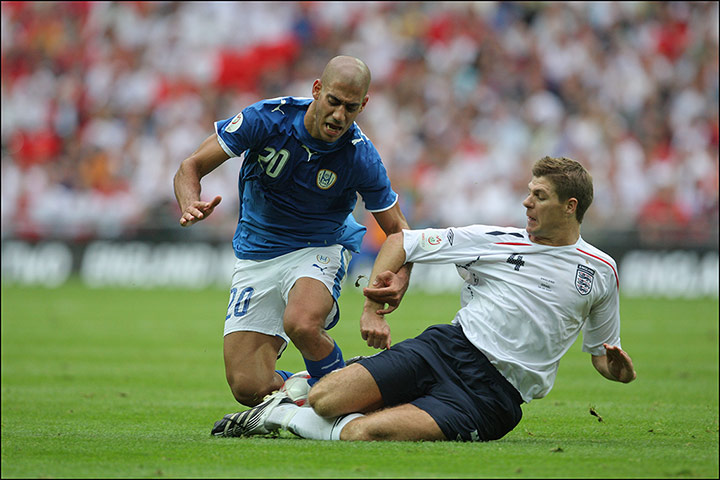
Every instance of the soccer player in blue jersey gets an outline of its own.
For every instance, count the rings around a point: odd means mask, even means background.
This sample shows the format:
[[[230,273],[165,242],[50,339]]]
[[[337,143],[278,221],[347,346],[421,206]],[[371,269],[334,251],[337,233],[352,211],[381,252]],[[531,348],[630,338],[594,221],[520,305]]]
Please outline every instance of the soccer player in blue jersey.
[[[304,438],[334,440],[433,440],[488,441],[501,438],[516,426],[522,417],[521,404],[546,396],[553,386],[560,361],[582,331],[582,350],[590,354],[592,365],[605,378],[627,384],[637,378],[632,360],[620,345],[619,282],[613,258],[586,242],[580,235],[580,223],[593,198],[592,178],[579,163],[567,158],[546,157],[535,163],[524,202],[527,218],[526,228],[480,225],[403,231],[389,236],[378,253],[370,278],[379,280],[379,286],[365,289],[366,301],[361,317],[374,317],[380,323],[386,322],[378,312],[384,305],[386,293],[392,301],[398,293],[395,276],[406,262],[455,265],[464,282],[461,291],[461,306],[451,323],[431,326],[415,338],[411,338],[326,376],[308,391],[309,408],[295,405],[282,390],[252,409],[228,415],[216,423],[211,433],[218,436],[260,435],[284,429]],[[385,341],[383,336],[368,339],[368,344]]]
[[[238,223],[232,242],[236,258],[225,325],[223,349],[227,382],[236,400],[244,405],[255,406],[268,394],[279,389],[291,373],[275,369],[277,360],[291,340],[302,354],[312,383],[326,374],[345,365],[341,350],[327,332],[339,319],[337,299],[353,252],[358,252],[366,228],[355,221],[352,213],[359,193],[365,205],[386,234],[398,233],[408,226],[378,152],[354,121],[366,105],[371,77],[368,67],[359,59],[340,55],[330,60],[322,74],[312,85],[312,98],[283,97],[261,101],[247,107],[233,117],[215,123],[215,131],[181,164],[174,178],[174,189],[181,212],[180,225],[190,226],[211,214],[221,201],[220,195],[209,201],[201,200],[201,179],[230,158],[242,157],[238,184],[240,201]],[[366,328],[361,324],[361,335],[367,336]],[[410,276],[408,267],[401,275]]]

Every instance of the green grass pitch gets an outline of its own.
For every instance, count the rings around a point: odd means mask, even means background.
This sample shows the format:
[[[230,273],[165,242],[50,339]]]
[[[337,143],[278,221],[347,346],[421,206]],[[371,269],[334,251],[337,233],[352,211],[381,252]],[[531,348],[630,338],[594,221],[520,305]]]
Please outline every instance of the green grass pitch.
[[[554,389],[547,397],[523,406],[524,418],[515,430],[499,441],[487,443],[423,442],[374,443],[318,442],[293,437],[232,439],[210,437],[210,428],[223,414],[244,409],[234,402],[224,378],[221,337],[228,295],[224,289],[192,290],[87,289],[75,281],[56,289],[2,286],[2,478],[442,478],[514,477],[519,478],[718,478],[718,300],[622,299],[622,344],[634,359],[639,378],[629,386],[607,381],[596,373],[578,341],[562,361]],[[458,306],[458,295],[426,295],[410,291],[399,310],[389,316],[395,343],[421,332],[428,324],[449,322]],[[358,321],[362,297],[349,281],[341,298],[342,321],[331,331],[347,357],[373,352],[359,337]],[[295,371],[305,369],[296,350],[290,345],[277,367]]]

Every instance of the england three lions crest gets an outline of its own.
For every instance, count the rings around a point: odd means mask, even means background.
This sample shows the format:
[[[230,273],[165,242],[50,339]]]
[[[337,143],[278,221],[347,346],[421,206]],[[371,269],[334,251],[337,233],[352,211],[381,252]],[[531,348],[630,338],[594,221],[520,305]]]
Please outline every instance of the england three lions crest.
[[[578,265],[576,273],[575,284],[577,291],[582,295],[588,295],[591,291],[595,274],[595,270],[588,267],[582,265]]]

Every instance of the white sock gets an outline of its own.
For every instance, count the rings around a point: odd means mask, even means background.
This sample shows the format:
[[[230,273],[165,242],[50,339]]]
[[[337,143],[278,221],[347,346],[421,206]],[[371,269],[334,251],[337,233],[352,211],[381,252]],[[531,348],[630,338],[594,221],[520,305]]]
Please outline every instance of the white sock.
[[[335,424],[331,432],[331,440],[340,440],[340,435],[345,426],[351,421],[365,415],[358,413],[351,413],[336,418]]]
[[[339,440],[341,431],[350,421],[363,416],[362,414],[354,413],[328,419],[320,416],[312,408],[306,407],[297,407],[295,412],[287,418],[287,423],[282,426],[292,433],[301,437],[309,439],[324,440]]]
[[[303,408],[291,403],[283,403],[276,406],[269,414],[264,426],[270,430],[274,430],[278,428],[286,429],[289,422],[298,411]]]

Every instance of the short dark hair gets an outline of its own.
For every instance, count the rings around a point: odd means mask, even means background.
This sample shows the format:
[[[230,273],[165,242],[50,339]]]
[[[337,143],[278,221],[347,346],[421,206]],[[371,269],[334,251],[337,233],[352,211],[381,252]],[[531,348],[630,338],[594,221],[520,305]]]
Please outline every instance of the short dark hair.
[[[575,213],[578,223],[582,223],[584,215],[593,200],[593,184],[592,177],[586,169],[577,161],[564,157],[554,157],[546,156],[535,162],[531,171],[534,177],[546,177],[554,187],[560,201],[565,201],[573,197],[578,201]]]

